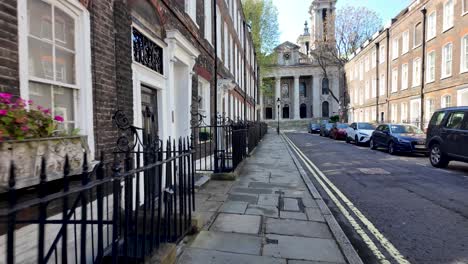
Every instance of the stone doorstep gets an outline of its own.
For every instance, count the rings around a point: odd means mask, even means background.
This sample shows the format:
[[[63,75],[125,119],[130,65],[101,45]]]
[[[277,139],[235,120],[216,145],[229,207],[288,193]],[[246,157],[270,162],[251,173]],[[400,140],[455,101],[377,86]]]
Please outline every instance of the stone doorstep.
[[[210,177],[206,175],[201,175],[195,182],[195,189],[199,189],[206,185],[210,180]]]

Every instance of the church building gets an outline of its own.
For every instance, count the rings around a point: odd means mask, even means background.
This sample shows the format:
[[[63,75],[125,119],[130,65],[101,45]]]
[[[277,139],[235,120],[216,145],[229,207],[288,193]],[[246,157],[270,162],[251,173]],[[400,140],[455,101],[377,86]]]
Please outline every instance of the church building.
[[[271,120],[283,120],[324,119],[336,115],[340,115],[340,104],[343,99],[342,82],[343,71],[340,66],[333,63],[319,63],[316,55],[321,52],[320,45],[334,45],[334,30],[333,19],[326,20],[332,18],[335,11],[336,0],[313,0],[309,12],[311,19],[311,27],[306,20],[303,34],[298,37],[295,43],[287,41],[276,47],[272,55],[276,62],[263,73],[263,88],[260,92],[261,118],[266,121]]]

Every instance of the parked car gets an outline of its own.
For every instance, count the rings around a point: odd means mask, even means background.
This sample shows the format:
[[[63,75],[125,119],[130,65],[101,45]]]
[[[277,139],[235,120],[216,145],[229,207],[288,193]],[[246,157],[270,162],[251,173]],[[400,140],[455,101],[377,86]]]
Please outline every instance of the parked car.
[[[353,140],[356,145],[367,143],[369,142],[370,138],[376,127],[374,124],[362,122],[355,122],[357,123],[352,123],[346,130],[347,133],[346,142],[349,143]]]
[[[447,167],[450,161],[454,160],[459,161],[468,162],[468,107],[455,107],[451,108],[446,108],[435,112],[430,121],[427,131],[427,147],[429,150],[430,161],[433,166],[441,168]]]
[[[310,123],[309,125],[308,132],[314,134],[319,134],[320,132],[320,124],[316,123]]]
[[[347,135],[347,133],[346,131],[349,126],[348,124],[344,123],[335,123],[332,128],[330,132],[330,138],[332,138],[336,140],[345,139],[346,139]]]
[[[327,137],[329,137],[331,128],[333,127],[333,123],[325,123],[321,125],[320,132],[320,136]]]
[[[427,154],[428,151],[426,147],[426,134],[422,130],[417,127],[413,125],[405,124],[383,124],[378,126],[376,130],[372,134],[369,143],[371,149],[376,149],[380,147],[387,148],[388,152],[393,155],[398,152],[415,153],[422,153]]]

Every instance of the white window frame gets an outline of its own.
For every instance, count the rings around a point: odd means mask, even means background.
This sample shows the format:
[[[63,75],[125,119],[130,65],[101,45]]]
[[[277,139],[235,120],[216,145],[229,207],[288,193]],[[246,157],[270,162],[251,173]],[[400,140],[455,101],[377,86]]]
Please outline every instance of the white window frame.
[[[400,105],[400,118],[401,122],[405,123],[405,122],[409,121],[407,120],[408,118],[408,106],[407,102],[402,102]]]
[[[210,0],[204,0],[204,35],[206,40],[207,40],[211,45],[213,41],[212,38],[212,17],[213,19],[212,10],[212,1]]]
[[[436,37],[437,31],[437,12],[438,11],[434,10],[427,16],[428,20],[427,21],[427,37],[426,41],[428,41]],[[433,21],[432,22],[431,17],[433,17]],[[433,28],[430,27],[434,26],[433,27]]]
[[[461,89],[457,91],[457,106],[465,106],[467,105],[462,105],[462,95],[466,93],[468,93],[468,87],[465,86],[466,88]]]
[[[222,27],[222,21],[221,12],[218,5],[217,6],[216,10],[217,14],[216,29],[217,36],[216,34],[217,48],[217,57],[221,60],[222,60],[221,56],[222,52],[221,47],[222,35],[221,37]]]
[[[394,60],[398,58],[399,56],[399,37],[395,37],[392,41],[392,60]]]
[[[376,81],[377,83],[376,77],[373,77],[371,83],[371,98],[376,98],[377,94],[377,86]]]
[[[376,67],[377,51],[374,49],[373,49],[371,57],[371,65],[372,69]]]
[[[383,46],[380,46],[379,57],[380,55],[379,61],[380,63],[384,63],[386,58],[385,45],[381,45]]]
[[[401,90],[405,90],[408,89],[409,73],[408,66],[409,68],[408,63],[403,63],[401,69],[402,67],[401,76]]]
[[[228,34],[228,26],[226,22],[224,22],[224,64],[227,69],[228,66]]]
[[[426,83],[430,83],[435,81],[436,77],[436,52],[437,51],[433,50],[429,52],[428,52],[426,56],[427,60],[426,71]],[[431,66],[431,62],[430,58],[433,53],[434,58],[433,59],[433,63]],[[433,74],[432,78],[431,75],[431,74]]]
[[[365,83],[365,100],[368,100],[370,97],[370,84],[369,80],[366,80]]]
[[[199,27],[196,20],[196,4],[197,0],[185,0],[185,11],[189,16],[197,27]]]
[[[462,37],[461,42],[461,47],[460,52],[461,56],[460,63],[460,73],[463,73],[468,72],[468,34],[466,34]]]
[[[427,98],[429,99],[426,99],[425,108],[425,120],[426,124],[429,123],[430,120],[432,116],[436,110],[435,103],[436,103],[435,99],[431,98]],[[432,110],[431,108],[432,106]]]
[[[422,22],[419,22],[414,25],[413,36],[413,49],[417,48],[422,45],[423,39],[423,27]],[[416,43],[416,39],[417,27],[419,24],[421,27],[421,38],[420,43]]]
[[[368,72],[369,70],[369,56],[366,56],[364,59],[364,64],[365,72]]]
[[[454,0],[448,0],[444,2],[443,7],[443,28],[442,32],[444,32],[452,28],[454,24]],[[451,17],[450,21],[448,20],[447,15],[448,15],[447,12],[451,12]],[[451,10],[448,9],[448,4],[451,3]]]
[[[441,108],[445,108],[453,106],[452,105],[452,96],[450,94],[446,94],[441,97]],[[450,102],[448,105],[447,102],[447,98],[450,98]]]
[[[404,32],[403,31],[402,38],[402,55],[407,53],[408,51],[409,53],[409,29]]]
[[[441,79],[444,79],[452,76],[453,68],[453,44],[450,42],[449,42],[442,46],[442,55],[441,74]],[[450,62],[450,71],[451,72],[447,73],[447,67],[446,69],[447,63],[449,60]],[[449,47],[450,45],[450,54],[447,54],[446,46],[447,47]],[[447,57],[447,55],[450,55],[450,57]]]
[[[391,93],[395,93],[398,92],[398,67],[396,67],[392,69],[392,76]]]
[[[90,150],[90,158],[94,160],[95,146],[94,142],[93,111],[93,94],[91,64],[91,39],[90,16],[88,10],[77,1],[53,0],[44,0],[44,2],[57,7],[62,11],[70,15],[75,18],[75,55],[75,73],[75,87],[79,89],[79,95],[75,97],[75,119],[75,127],[80,129],[80,133],[87,136],[87,140]],[[35,78],[29,74],[28,33],[29,35],[27,9],[27,1],[18,1],[18,44],[19,68],[20,90],[21,97],[26,100],[29,100],[29,81]],[[54,83],[59,86],[70,87],[72,86],[59,83]],[[47,81],[47,83],[53,85],[53,81]]]
[[[359,66],[359,80],[362,81],[363,81],[364,77],[364,63],[361,59]]]
[[[414,59],[412,64],[413,68],[412,75],[412,87],[416,87],[420,85],[421,83],[421,60],[419,57]]]
[[[462,1],[462,12],[461,16],[463,16],[467,14],[468,14],[468,5],[465,5],[465,1],[463,0]]]
[[[379,85],[379,95],[382,96],[386,94],[386,84],[385,86],[386,82],[385,73],[382,73],[379,80],[380,84]]]

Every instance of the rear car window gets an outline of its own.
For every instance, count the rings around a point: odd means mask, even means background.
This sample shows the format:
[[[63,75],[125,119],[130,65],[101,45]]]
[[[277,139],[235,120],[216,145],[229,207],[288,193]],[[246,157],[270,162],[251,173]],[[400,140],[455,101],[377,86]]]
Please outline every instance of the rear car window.
[[[463,122],[465,114],[465,112],[452,112],[447,122],[446,127],[446,128],[453,129],[462,129]]]
[[[439,126],[443,120],[445,116],[446,112],[436,112],[432,117],[430,123],[431,126]]]

